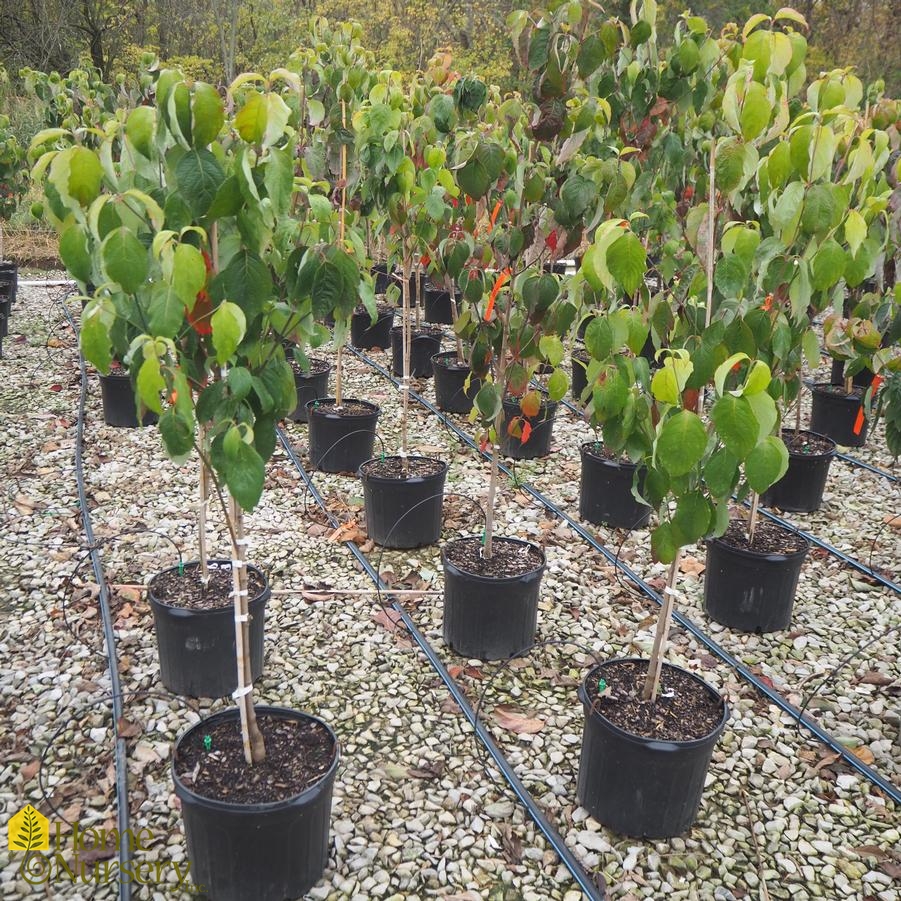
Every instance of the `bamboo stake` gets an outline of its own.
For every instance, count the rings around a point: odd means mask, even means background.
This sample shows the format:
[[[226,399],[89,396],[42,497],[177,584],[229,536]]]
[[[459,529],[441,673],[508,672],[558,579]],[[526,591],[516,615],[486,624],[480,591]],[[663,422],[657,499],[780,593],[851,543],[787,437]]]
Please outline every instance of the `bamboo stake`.
[[[201,581],[204,587],[208,586],[209,578],[207,536],[207,511],[209,494],[208,483],[208,475],[205,463],[201,455],[200,464],[199,493],[198,526],[198,547]],[[204,455],[206,452],[206,428],[200,424],[199,429],[199,443]]]
[[[656,632],[647,675],[642,694],[643,701],[655,701],[658,693],[663,661],[667,645],[675,598],[675,584],[682,552],[681,547],[670,567],[666,586],[664,590],[664,602],[658,619]]]
[[[339,214],[339,242],[343,245],[345,238],[345,234],[347,170],[347,144],[341,143],[341,176],[342,180],[341,199]],[[335,393],[336,409],[340,409],[343,404],[343,347],[337,347]],[[346,129],[346,104],[343,100],[341,105],[342,113],[342,127]]]
[[[710,176],[708,210],[707,258],[706,263],[707,289],[705,319],[705,330],[709,328],[712,320],[715,252],[716,202],[716,140],[712,138],[710,156]],[[699,388],[697,414],[702,416],[705,396],[705,385]]]
[[[246,762],[251,765],[265,760],[265,746],[263,737],[257,725],[252,693],[253,685],[249,650],[250,642],[246,548],[247,543],[244,533],[243,512],[233,497],[229,497],[229,514],[234,532],[232,574],[235,621],[238,687],[234,695],[240,713],[243,748]]]
[[[756,491],[751,493],[751,503],[749,521],[749,544],[753,546],[758,517],[759,495]]]
[[[412,263],[406,245],[404,249],[402,296],[402,395],[403,407],[401,427],[401,452],[402,464],[406,472],[408,443],[408,431],[410,363],[412,348],[412,342],[411,325],[409,313],[410,300],[409,293]]]
[[[457,333],[457,325],[459,317],[459,311],[455,292],[452,280],[449,275],[445,273],[444,281],[445,287],[449,294],[451,303],[451,310],[457,354],[457,362],[461,364],[465,363],[465,358],[461,336]]]

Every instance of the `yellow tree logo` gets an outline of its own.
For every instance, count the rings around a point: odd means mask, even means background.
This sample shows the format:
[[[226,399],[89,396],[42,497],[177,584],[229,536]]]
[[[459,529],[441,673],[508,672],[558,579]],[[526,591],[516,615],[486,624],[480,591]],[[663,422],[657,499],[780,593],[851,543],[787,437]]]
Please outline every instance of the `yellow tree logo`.
[[[13,851],[37,851],[49,849],[49,820],[29,804],[11,818],[7,827],[8,835],[8,850]]]

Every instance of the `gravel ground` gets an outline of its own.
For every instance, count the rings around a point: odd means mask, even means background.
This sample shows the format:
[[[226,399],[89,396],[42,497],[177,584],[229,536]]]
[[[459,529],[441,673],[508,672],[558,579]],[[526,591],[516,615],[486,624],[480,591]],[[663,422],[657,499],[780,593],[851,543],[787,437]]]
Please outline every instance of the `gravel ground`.
[[[619,837],[601,827],[574,803],[582,718],[575,688],[594,651],[600,658],[648,652],[656,606],[616,579],[614,568],[508,482],[498,504],[498,533],[540,541],[549,556],[539,615],[539,640],[575,643],[538,650],[491,679],[497,667],[459,659],[441,641],[441,599],[432,594],[403,602],[473,701],[485,692],[486,719],[517,772],[586,867],[603,875],[610,898],[874,898],[901,899],[900,817],[893,805],[682,631],[674,628],[671,661],[695,670],[730,699],[732,718],[716,750],[698,824],[680,840],[644,841]],[[372,596],[322,596],[322,587],[365,589],[371,585],[304,492],[297,472],[280,449],[270,465],[265,500],[248,519],[252,559],[268,572],[275,590],[267,612],[265,673],[257,685],[257,699],[318,713],[337,730],[344,754],[335,787],[332,856],[313,898],[578,898],[582,894],[491,765],[426,660]],[[84,555],[72,464],[79,385],[77,353],[48,290],[22,288],[4,351],[0,444],[9,500],[4,528],[0,649],[9,662],[0,690],[4,710],[2,800],[7,819],[28,800],[47,813],[38,778],[61,817],[86,825],[113,826],[115,814],[107,676],[92,573]],[[897,634],[876,642],[839,674],[817,685],[841,659],[898,622],[898,598],[817,552],[803,570],[791,632],[743,637],[709,623],[700,606],[703,549],[693,549],[680,582],[680,609],[795,702],[815,688],[811,709],[826,728],[901,786]],[[97,380],[92,376],[87,416],[85,474],[96,536],[109,582],[138,585],[175,560],[175,544],[187,560],[195,557],[195,471],[166,461],[154,430],[114,430],[103,426]],[[112,597],[124,689],[139,694],[127,701],[131,819],[157,837],[147,859],[182,860],[185,846],[166,762],[172,740],[201,715],[223,704],[174,699],[160,685],[150,612],[142,592],[120,587]],[[897,490],[885,480],[836,461],[821,512],[790,520],[864,560],[876,536],[872,565],[891,572],[898,562],[898,530],[880,526],[899,510]],[[380,552],[367,544],[359,484],[348,476],[316,474],[316,482],[334,512],[388,580],[411,588],[441,590],[438,548]],[[516,471],[575,516],[578,508],[578,443],[591,433],[575,416],[560,411],[551,459],[520,464]],[[484,501],[488,465],[415,405],[409,426],[413,449],[449,460],[448,491]],[[383,404],[379,430],[389,453],[398,448],[399,403],[395,388],[361,362],[350,359],[347,393]],[[0,878],[5,898],[108,898],[113,890],[63,885],[31,890],[7,857]],[[599,529],[596,535],[654,585],[664,571],[648,558],[646,531],[628,536]],[[453,497],[446,502],[445,538],[479,529],[468,504]],[[888,468],[878,432],[853,455]],[[215,553],[227,555],[225,533],[214,508],[209,536]],[[135,893],[140,898],[191,897],[172,885]],[[509,730],[511,705],[537,732],[525,735]],[[306,451],[306,425],[285,427],[299,455]]]

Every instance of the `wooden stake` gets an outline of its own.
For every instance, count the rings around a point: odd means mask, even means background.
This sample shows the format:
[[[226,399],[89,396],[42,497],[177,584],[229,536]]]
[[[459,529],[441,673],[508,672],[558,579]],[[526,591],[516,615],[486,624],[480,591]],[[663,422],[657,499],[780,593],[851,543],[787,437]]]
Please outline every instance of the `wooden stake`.
[[[346,196],[347,170],[347,144],[341,143],[341,175],[342,179],[341,198],[339,214],[339,241],[343,246],[345,238]],[[336,408],[341,409],[343,400],[342,379],[343,360],[342,355],[342,347],[337,347],[335,391]],[[341,105],[342,113],[342,127],[346,129],[346,104],[343,100]]]
[[[201,581],[204,586],[208,586],[209,580],[207,537],[207,512],[209,493],[207,468],[202,455],[200,461],[199,486],[198,534],[198,549]],[[199,428],[199,445],[204,455],[206,452],[206,429],[202,424]]]
[[[754,538],[758,517],[759,495],[757,492],[751,492],[751,501],[749,521],[749,544],[753,547]]]
[[[229,496],[229,513],[234,534],[233,546],[232,576],[235,622],[238,687],[234,696],[239,708],[245,761],[249,764],[259,763],[265,759],[265,743],[256,721],[252,692],[253,688],[250,655],[250,640],[247,567],[246,562],[246,541],[244,533],[243,512],[235,500]]]
[[[401,455],[404,468],[406,468],[406,461],[408,445],[408,431],[410,360],[412,348],[412,329],[409,313],[410,302],[409,291],[412,263],[405,245],[403,268],[402,299],[402,395],[403,407],[401,427]]]
[[[647,675],[642,694],[643,701],[655,701],[658,693],[663,661],[666,651],[675,598],[675,584],[682,552],[681,547],[670,567],[666,587],[664,591],[664,602],[659,615],[656,632]]]
[[[708,209],[707,259],[706,264],[707,290],[705,320],[705,329],[710,327],[712,319],[715,258],[716,198],[716,140],[712,138],[710,156],[710,175]],[[698,415],[703,415],[705,388],[702,384],[698,393],[698,402],[697,411]]]

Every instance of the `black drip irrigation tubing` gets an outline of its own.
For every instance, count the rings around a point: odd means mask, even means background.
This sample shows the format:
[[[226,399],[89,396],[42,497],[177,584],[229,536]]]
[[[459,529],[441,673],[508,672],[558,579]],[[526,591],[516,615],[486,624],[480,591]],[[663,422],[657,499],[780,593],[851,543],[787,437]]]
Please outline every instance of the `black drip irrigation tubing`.
[[[866,462],[855,457],[844,453],[836,453],[835,457],[855,467],[861,468],[874,474],[893,482],[897,483],[900,479],[896,475]]]
[[[115,636],[109,602],[109,592],[93,531],[84,482],[83,459],[83,447],[86,403],[88,388],[88,375],[83,355],[79,352],[79,361],[81,382],[75,448],[75,470],[80,510],[95,580],[99,588],[98,601],[106,646],[110,681],[113,722],[113,731],[116,736],[114,754],[116,776],[117,826],[120,838],[118,852],[120,873],[130,871],[129,811],[128,800],[128,775],[125,738],[119,735],[119,725],[124,715]],[[119,879],[119,901],[131,901],[131,880]],[[61,301],[66,317],[74,333],[78,335],[78,327],[66,304]]]
[[[385,584],[366,556],[354,542],[348,540],[343,542],[373,582],[389,599],[389,605],[400,617],[409,633],[443,682],[517,797],[590,901],[605,901],[605,893],[584,869],[519,778],[455,681],[408,613],[399,601],[390,599],[390,587]],[[324,499],[298,457],[284,431],[278,428],[277,435],[288,457],[297,470],[313,498],[335,528],[341,524],[328,509]]]
[[[901,585],[894,581],[882,575],[870,566],[851,556],[811,533],[801,529],[796,525],[763,507],[758,506],[759,513],[768,519],[804,538],[812,544],[826,551],[843,563],[858,571],[877,582],[884,587],[896,593],[901,595]],[[564,398],[560,403],[581,418],[583,413],[578,407]],[[890,475],[867,464],[862,464],[867,468],[873,469],[879,474],[892,478]],[[745,501],[745,507],[750,506]]]
[[[890,798],[896,805],[901,806],[901,789],[865,763],[839,742],[808,715],[802,713],[785,699],[779,692],[764,683],[742,663],[722,647],[691,620],[679,611],[673,610],[673,619],[713,654],[718,657],[771,702],[805,728],[820,741],[841,757],[846,764],[868,780]],[[664,604],[662,597],[643,579],[606,547],[598,542],[581,524],[530,484],[519,482],[518,486],[551,513],[563,521],[586,542],[616,567],[648,597],[660,605]],[[464,442],[487,460],[491,455],[480,450],[474,440],[452,420],[433,405],[430,401],[411,389],[410,396],[437,417]],[[357,349],[349,346],[352,353],[399,388],[401,384],[379,364]],[[507,466],[499,460],[498,469],[511,479],[513,474]]]

